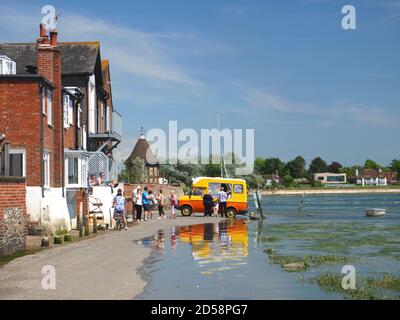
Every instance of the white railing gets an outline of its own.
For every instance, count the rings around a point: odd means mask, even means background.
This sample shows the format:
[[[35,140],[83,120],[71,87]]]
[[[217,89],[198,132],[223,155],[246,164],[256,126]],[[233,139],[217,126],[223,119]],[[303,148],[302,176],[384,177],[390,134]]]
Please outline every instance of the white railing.
[[[89,160],[89,165],[88,172],[89,176],[93,175],[97,178],[102,172],[104,175],[104,180],[108,182],[111,181],[116,180],[118,175],[118,167],[115,161],[107,156],[102,152],[89,152],[90,155]]]
[[[115,110],[113,110],[112,113],[112,129],[111,127],[112,132],[122,137],[122,118],[120,113],[119,113]]]

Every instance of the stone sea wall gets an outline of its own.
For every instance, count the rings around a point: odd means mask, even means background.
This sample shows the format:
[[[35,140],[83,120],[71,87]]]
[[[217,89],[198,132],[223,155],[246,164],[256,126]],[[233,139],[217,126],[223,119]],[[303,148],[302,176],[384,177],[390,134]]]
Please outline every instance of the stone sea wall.
[[[26,221],[26,193],[25,180],[20,178],[8,177],[0,177],[0,255],[8,255],[20,251],[25,250],[26,246],[26,236],[27,232]]]

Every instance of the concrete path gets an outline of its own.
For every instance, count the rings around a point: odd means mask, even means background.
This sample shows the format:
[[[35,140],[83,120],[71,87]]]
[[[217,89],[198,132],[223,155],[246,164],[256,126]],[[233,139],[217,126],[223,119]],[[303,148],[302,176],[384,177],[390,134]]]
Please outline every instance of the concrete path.
[[[188,225],[206,222],[214,222],[220,220],[216,218],[190,217],[178,217],[177,219],[153,220],[131,227],[128,231],[111,231],[102,236],[41,251],[35,254],[25,256],[16,259],[0,268],[0,299],[132,299],[143,291],[146,284],[138,273],[138,269],[143,265],[143,261],[150,255],[151,250],[136,244],[136,240],[152,235],[161,229],[169,229],[174,225]],[[56,276],[56,289],[42,289],[42,280],[44,276],[41,269],[46,265],[55,266]]]

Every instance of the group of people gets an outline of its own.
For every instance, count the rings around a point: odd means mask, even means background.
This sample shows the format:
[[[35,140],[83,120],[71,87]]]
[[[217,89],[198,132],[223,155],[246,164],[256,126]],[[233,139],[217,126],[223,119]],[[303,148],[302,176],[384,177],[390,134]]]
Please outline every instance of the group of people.
[[[218,216],[218,213],[220,213],[221,217],[227,217],[227,201],[229,197],[229,195],[226,190],[225,186],[222,185],[219,192],[217,193],[216,197],[213,197],[211,193],[208,191],[206,191],[203,197],[204,213],[204,217]]]
[[[165,197],[161,188],[157,193],[145,186],[142,191],[140,186],[138,186],[133,190],[132,197],[133,208],[137,222],[142,222],[153,218],[153,211],[158,210],[158,219],[166,219],[167,217],[164,209],[166,201]],[[215,197],[207,190],[203,196],[204,216],[207,217],[218,216],[219,212],[221,217],[227,217],[227,201],[230,196],[230,192],[227,192],[226,188],[223,184]],[[114,220],[120,215],[126,231],[127,229],[127,223],[125,210],[126,206],[126,202],[121,189],[118,189],[117,194],[114,198],[113,202],[114,212]],[[171,190],[168,199],[171,209],[171,218],[176,219],[176,212],[178,201],[177,197],[173,190]]]
[[[142,191],[140,186],[139,186],[133,190],[132,199],[136,214],[136,218],[137,222],[146,221],[153,218],[153,211],[158,210],[158,219],[166,219],[166,214],[164,210],[166,200],[161,188],[156,194],[150,189],[146,185]],[[172,213],[171,218],[176,219],[176,214],[175,210],[178,203],[176,194],[171,189],[168,199],[170,203]]]
[[[166,199],[161,188],[156,194],[146,186],[144,187],[142,192],[140,185],[133,190],[132,197],[133,210],[136,215],[137,222],[142,222],[153,218],[153,211],[158,210],[158,219],[166,219],[167,217],[164,210]],[[114,220],[120,216],[126,231],[127,230],[126,209],[126,201],[122,194],[122,190],[118,188],[117,195],[113,198],[114,216]],[[178,200],[175,192],[171,190],[168,198],[171,208],[171,218],[176,219],[176,208],[178,204]]]

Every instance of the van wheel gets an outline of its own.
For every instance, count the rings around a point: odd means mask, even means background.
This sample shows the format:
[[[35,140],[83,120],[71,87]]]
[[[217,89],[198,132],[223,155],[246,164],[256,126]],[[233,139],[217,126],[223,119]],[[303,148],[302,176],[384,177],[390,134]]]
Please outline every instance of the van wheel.
[[[232,219],[236,217],[237,212],[235,208],[231,207],[229,208],[228,208],[226,212],[227,216],[227,217]]]
[[[183,207],[182,205],[181,212],[182,216],[189,216],[191,215],[193,211],[191,207],[186,205],[184,205]]]

